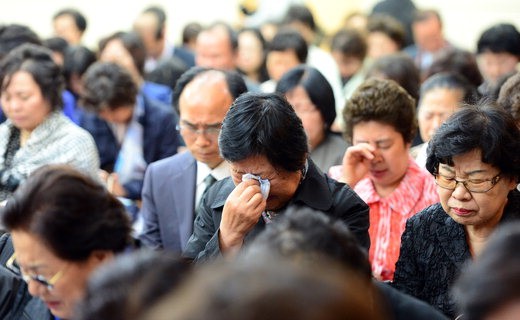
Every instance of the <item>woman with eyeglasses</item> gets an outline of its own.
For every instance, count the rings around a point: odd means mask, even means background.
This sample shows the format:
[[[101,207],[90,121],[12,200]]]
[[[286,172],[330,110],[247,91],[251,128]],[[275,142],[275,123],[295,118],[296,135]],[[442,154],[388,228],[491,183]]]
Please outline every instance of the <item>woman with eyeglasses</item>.
[[[87,279],[96,268],[112,258],[117,253],[121,252],[131,244],[131,229],[129,220],[122,204],[99,183],[69,167],[56,165],[42,167],[29,177],[25,184],[16,191],[13,197],[0,212],[4,225],[11,235],[15,253],[9,260],[6,266],[25,280],[30,294],[41,299],[53,315],[60,319],[72,319],[77,302],[83,297]]]
[[[450,289],[465,262],[478,257],[491,235],[498,225],[520,218],[520,193],[516,188],[520,174],[520,131],[511,115],[501,108],[491,104],[483,104],[474,106],[467,106],[454,113],[436,132],[429,143],[426,167],[435,178],[440,202],[425,209],[407,221],[394,278],[394,286],[403,291],[425,301],[438,308],[450,317],[455,317],[455,308],[449,294]]]

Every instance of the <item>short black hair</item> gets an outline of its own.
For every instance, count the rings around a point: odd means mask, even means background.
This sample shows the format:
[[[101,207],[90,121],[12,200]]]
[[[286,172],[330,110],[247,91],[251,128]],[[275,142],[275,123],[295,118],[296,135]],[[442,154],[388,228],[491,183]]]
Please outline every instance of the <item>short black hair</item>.
[[[477,90],[467,79],[460,75],[455,73],[446,72],[442,72],[433,75],[424,81],[421,87],[420,95],[422,99],[426,93],[432,90],[439,88],[456,90],[460,90],[462,93],[462,103],[470,104],[478,102],[478,95]]]
[[[197,22],[192,22],[187,24],[186,24],[182,30],[182,42],[183,44],[187,44],[191,41],[196,40],[197,36],[201,32],[203,28],[201,24]]]
[[[453,49],[444,50],[437,55],[436,56],[431,65],[426,71],[425,78],[427,78],[437,73],[444,72],[450,72],[457,73],[462,76],[463,76],[477,88],[482,84],[483,78],[481,74],[474,54],[466,50],[451,48]]]
[[[121,254],[114,259],[95,270],[88,282],[85,297],[79,306],[77,320],[101,319],[136,319],[152,305],[177,287],[188,274],[191,269],[191,263],[169,252],[162,252],[143,249],[134,252]]]
[[[385,14],[375,14],[370,16],[368,20],[367,29],[368,33],[380,32],[384,34],[393,41],[397,45],[399,49],[402,49],[405,43],[405,30],[401,22],[395,18],[389,15]]]
[[[497,53],[507,52],[520,58],[520,32],[516,29],[514,25],[507,23],[502,23],[493,26],[485,30],[480,37],[477,43],[477,54],[480,54],[489,51]]]
[[[137,86],[128,71],[123,67],[115,63],[109,62],[96,62],[88,68],[83,78],[84,84],[84,90],[81,101],[84,107],[98,113],[105,108],[111,109],[115,109],[124,105],[134,105],[136,101],[136,97],[138,93]]]
[[[275,223],[267,225],[265,230],[248,246],[246,255],[254,256],[255,251],[269,250],[289,259],[297,259],[302,256],[308,255],[328,258],[357,273],[367,280],[372,279],[372,272],[367,253],[361,246],[352,232],[342,221],[333,219],[322,212],[306,207],[295,205],[291,205],[283,214],[276,217]]]
[[[308,153],[308,143],[302,123],[291,106],[283,96],[277,93],[268,94],[248,92],[241,95],[234,102],[224,119],[219,139],[220,152],[224,159],[231,162],[241,161],[252,156],[264,155],[273,166],[291,172],[302,170],[305,166]]]
[[[279,30],[268,44],[267,47],[267,52],[278,51],[282,51],[293,50],[295,53],[300,63],[306,63],[307,58],[308,54],[308,46],[303,37],[299,32],[294,29],[288,27],[284,27]]]
[[[363,35],[358,30],[352,29],[342,29],[333,35],[331,42],[331,51],[335,51],[339,52],[344,55],[348,56],[352,56],[357,58],[361,60],[365,59],[367,51],[367,44],[365,39]]]
[[[131,228],[127,213],[119,200],[108,192],[104,186],[67,165],[49,165],[36,170],[14,194],[1,212],[3,223],[9,231],[18,230],[37,235],[56,256],[67,261],[85,261],[94,250],[109,250],[113,252],[121,252],[131,244]]]
[[[42,42],[38,35],[31,29],[25,25],[15,24],[10,24],[6,25],[0,25],[0,60],[5,56],[12,50],[17,47],[25,43],[31,43],[37,45],[42,45]]]
[[[154,15],[156,19],[157,23],[157,28],[155,32],[155,38],[158,40],[163,38],[164,36],[164,28],[166,24],[167,16],[163,8],[158,6],[151,6],[142,11],[143,15],[144,14],[148,13]]]
[[[141,76],[145,75],[144,74],[144,68],[146,57],[146,49],[142,40],[139,34],[135,32],[125,32],[119,31],[103,39],[99,43],[99,54],[103,51],[108,43],[113,40],[120,40],[133,59],[134,65]]]
[[[313,31],[317,31],[317,26],[314,18],[312,13],[306,5],[294,4],[288,8],[285,16],[283,20],[283,24],[289,24],[295,22],[299,22],[307,26]]]
[[[480,150],[482,155],[482,162],[486,163],[498,168],[501,173],[514,179],[519,179],[520,173],[520,130],[512,116],[502,108],[488,101],[482,101],[475,105],[468,105],[458,110],[441,125],[433,136],[428,145],[426,167],[430,173],[436,174],[440,163],[452,165],[454,156],[460,155],[475,150]]]
[[[73,75],[80,77],[84,76],[83,75],[90,66],[97,61],[96,54],[91,50],[85,46],[80,45],[76,46],[69,47],[64,56],[63,73],[67,82],[67,86],[69,91],[73,91],[70,85],[70,81]],[[78,94],[77,92],[73,92],[74,94]]]
[[[374,77],[381,77],[393,80],[406,90],[417,102],[419,98],[420,76],[420,72],[413,60],[407,55],[403,53],[395,53],[381,57],[375,60],[367,73],[367,78]]]
[[[22,71],[29,72],[39,87],[43,96],[50,104],[51,110],[59,110],[63,107],[62,94],[62,90],[64,87],[64,79],[60,67],[54,61],[52,57],[52,53],[49,49],[33,44],[27,43],[19,46],[11,51],[0,63],[0,83],[1,87],[0,94],[5,90],[10,83],[12,76],[17,72]]]
[[[69,46],[68,42],[64,39],[60,37],[52,37],[45,39],[43,42],[43,46],[49,49],[54,52],[60,52],[64,57],[66,53],[69,48]]]
[[[311,101],[316,107],[322,116],[326,125],[326,129],[328,132],[336,117],[335,102],[333,90],[331,86],[324,76],[315,68],[305,65],[300,65],[286,72],[278,82],[276,87],[276,91],[285,94],[298,86],[303,86]]]
[[[60,17],[63,16],[68,15],[72,17],[74,21],[77,28],[82,32],[86,31],[87,25],[87,21],[84,15],[79,11],[75,9],[71,8],[67,8],[59,11],[53,16],[53,20],[55,20]]]
[[[233,100],[234,100],[243,93],[247,92],[247,87],[241,75],[234,71],[226,71],[196,66],[191,68],[183,74],[178,80],[173,91],[172,99],[172,103],[174,107],[178,114],[180,114],[179,105],[179,100],[182,93],[187,85],[197,77],[200,75],[210,71],[222,72],[224,75],[227,83],[228,89],[231,95]]]

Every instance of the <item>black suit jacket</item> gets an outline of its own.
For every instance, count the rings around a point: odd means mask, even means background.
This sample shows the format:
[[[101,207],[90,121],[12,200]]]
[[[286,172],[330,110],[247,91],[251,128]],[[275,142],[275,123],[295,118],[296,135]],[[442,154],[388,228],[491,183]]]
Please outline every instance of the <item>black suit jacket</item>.
[[[293,204],[307,206],[313,209],[321,211],[334,218],[342,220],[355,235],[362,246],[368,250],[370,243],[368,234],[369,220],[369,208],[351,188],[324,175],[310,159],[307,175],[298,188],[289,205]],[[194,230],[183,253],[186,257],[200,261],[212,259],[220,255],[218,233],[224,204],[228,196],[236,186],[230,177],[215,183],[201,201],[201,206],[194,223]],[[249,232],[244,240],[245,245],[256,237],[265,227],[264,219],[260,218],[254,228]]]

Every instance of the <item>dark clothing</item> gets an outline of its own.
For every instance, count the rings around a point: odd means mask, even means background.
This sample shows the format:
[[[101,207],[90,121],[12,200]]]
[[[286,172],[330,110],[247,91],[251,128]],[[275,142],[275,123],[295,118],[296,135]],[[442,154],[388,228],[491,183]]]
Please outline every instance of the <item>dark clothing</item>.
[[[346,185],[329,178],[324,174],[310,160],[307,174],[296,191],[288,205],[303,205],[323,212],[329,216],[343,221],[355,235],[362,246],[368,250],[370,243],[368,232],[369,222],[368,207],[351,188]],[[197,214],[194,224],[194,231],[188,242],[184,252],[186,257],[200,261],[212,259],[220,255],[218,233],[224,204],[230,193],[234,190],[235,186],[231,178],[229,177],[214,184],[208,192],[206,197],[201,200],[200,210]],[[254,228],[245,236],[244,243],[246,244],[256,237],[265,227],[264,219],[260,218]]]
[[[144,106],[144,114],[137,120],[143,126],[143,153],[144,159],[148,164],[175,154],[182,141],[176,128],[178,121],[178,117],[174,110],[170,106],[166,106],[141,95]],[[100,157],[100,168],[108,172],[112,172],[121,147],[108,123],[92,113],[86,112],[81,112],[79,122],[80,126],[87,130],[93,137],[96,143]],[[123,185],[127,193],[127,198],[134,199],[140,199],[143,180],[135,180]]]
[[[435,308],[424,302],[400,291],[392,287],[387,283],[378,281],[374,281],[377,290],[378,290],[383,309],[388,311],[388,319],[399,320],[413,320],[415,319],[420,320],[424,319],[433,320],[447,320],[447,317]]]
[[[407,221],[401,244],[400,255],[396,265],[393,286],[402,291],[418,298],[438,308],[450,317],[454,317],[456,312],[454,303],[450,297],[450,290],[465,263],[472,259],[467,241],[464,226],[454,221],[443,209],[439,203],[427,208],[412,217]],[[513,220],[520,220],[520,192],[515,190],[509,193],[509,199],[504,211],[500,224]]]
[[[413,20],[415,13],[417,10],[412,0],[386,0],[377,3],[372,10],[372,14],[386,14],[391,16],[398,20],[402,24],[404,28],[406,33],[404,46],[410,45],[414,43],[412,27]]]
[[[173,57],[183,62],[186,68],[190,68],[194,66],[195,66],[195,55],[193,52],[186,48],[182,46],[175,46],[174,50],[173,51]]]
[[[12,255],[14,251],[10,235],[11,234],[5,233],[0,237],[0,319],[27,320],[38,320],[53,319],[45,304],[39,298],[31,297],[28,291],[28,286],[19,274],[15,274],[10,270],[6,268],[6,263]]]

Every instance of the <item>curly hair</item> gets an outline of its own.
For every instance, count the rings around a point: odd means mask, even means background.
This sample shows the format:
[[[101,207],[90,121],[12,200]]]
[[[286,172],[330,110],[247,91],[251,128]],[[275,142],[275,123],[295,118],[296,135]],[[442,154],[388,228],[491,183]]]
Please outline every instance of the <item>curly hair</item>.
[[[348,100],[343,111],[343,117],[346,125],[345,138],[352,143],[353,133],[353,127],[361,122],[374,121],[380,122],[394,127],[396,131],[400,133],[406,143],[411,142],[413,139],[417,130],[417,122],[415,114],[415,101],[405,90],[392,80],[378,79],[367,79],[354,93],[350,100]]]

